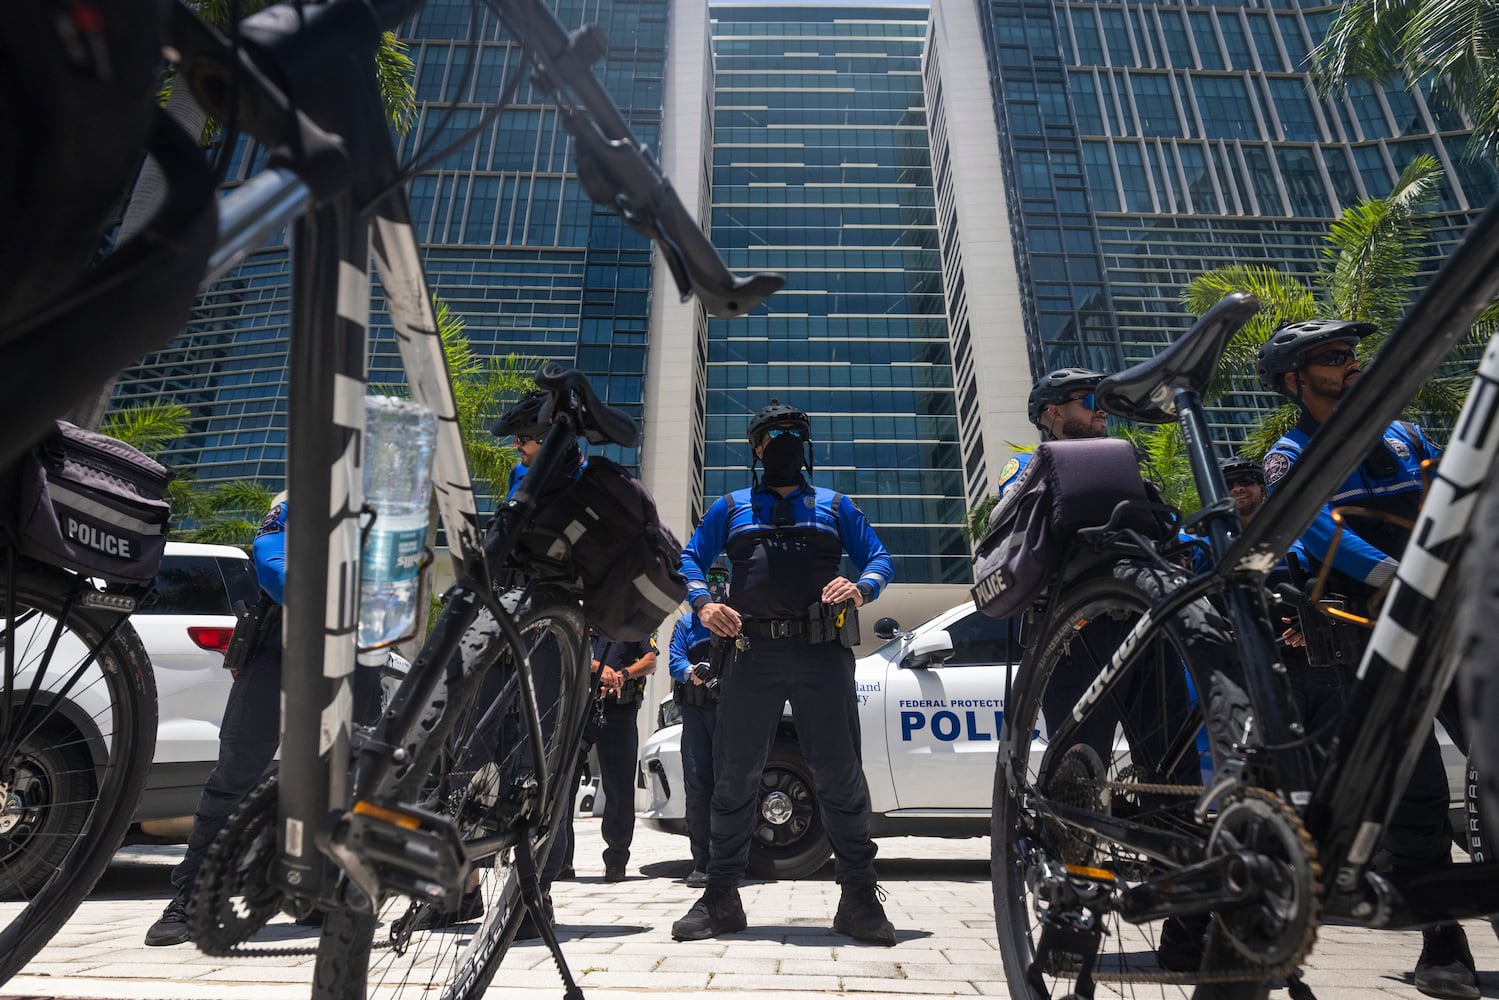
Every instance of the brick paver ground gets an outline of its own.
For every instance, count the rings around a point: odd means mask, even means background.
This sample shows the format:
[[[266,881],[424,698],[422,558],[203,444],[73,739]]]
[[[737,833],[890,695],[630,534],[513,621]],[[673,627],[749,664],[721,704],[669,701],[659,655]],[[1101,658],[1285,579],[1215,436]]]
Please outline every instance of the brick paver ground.
[[[639,829],[626,883],[604,884],[597,821],[579,820],[578,879],[554,887],[557,916],[569,964],[589,995],[614,994],[644,1000],[699,994],[747,1000],[798,1000],[830,994],[853,994],[869,999],[921,996],[1007,996],[993,925],[987,840],[900,839],[880,842],[879,870],[899,942],[893,949],[859,945],[828,930],[838,893],[827,869],[809,881],[749,884],[741,891],[750,926],[742,933],[702,942],[672,942],[669,928],[699,894],[679,881],[688,869],[685,839]],[[190,947],[145,948],[142,935],[170,897],[167,873],[181,849],[140,848],[123,851],[90,900],[22,973],[0,988],[0,1000],[29,997],[147,1000],[301,1000],[308,995],[312,958],[209,958]],[[1325,927],[1306,974],[1319,1000],[1418,996],[1407,977],[1420,950],[1420,933]],[[537,1000],[561,997],[560,982],[543,947],[526,943],[511,950],[489,996]],[[1467,925],[1486,996],[1499,997],[1499,942],[1485,921]],[[260,938],[315,943],[317,931],[276,919]]]

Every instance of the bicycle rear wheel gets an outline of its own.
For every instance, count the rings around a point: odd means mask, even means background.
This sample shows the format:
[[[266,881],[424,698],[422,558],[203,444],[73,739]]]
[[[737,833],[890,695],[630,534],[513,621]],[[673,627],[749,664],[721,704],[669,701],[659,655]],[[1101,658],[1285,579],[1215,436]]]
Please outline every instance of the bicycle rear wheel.
[[[343,910],[328,917],[318,954],[318,996],[363,997],[366,982],[379,997],[436,997],[453,1000],[481,995],[496,971],[524,915],[513,851],[505,851],[476,865],[458,913],[444,913],[401,896],[386,899],[374,920]],[[525,784],[534,769],[532,748],[524,730],[520,689],[511,655],[505,652],[467,703],[450,705],[441,718],[443,749],[412,800],[424,808],[455,818],[464,840],[492,835],[505,811],[495,805]],[[543,866],[557,829],[571,806],[571,784],[581,731],[591,692],[586,631],[579,604],[557,591],[542,591],[515,613],[531,664],[544,737],[550,799],[541,808],[550,819],[546,834],[531,845],[539,867]]]
[[[1074,583],[1032,634],[1006,704],[994,790],[991,869],[999,944],[1011,996],[1031,1000],[1065,996],[1074,992],[1078,962],[1055,951],[1037,961],[1045,899],[1038,897],[1039,875],[1045,865],[1103,869],[1124,885],[1155,874],[1170,864],[1112,841],[1096,830],[1124,825],[1205,839],[1208,831],[1193,820],[1206,752],[1204,713],[1198,693],[1208,689],[1192,662],[1198,654],[1173,624],[1145,645],[1108,691],[1088,702],[1083,693],[1150,605],[1159,584],[1141,589],[1141,575],[1160,575],[1142,566],[1122,563],[1113,576]],[[1205,921],[1127,923],[1113,910],[1106,910],[1095,975],[1100,995],[1190,996],[1191,973],[1163,969],[1161,963],[1195,969],[1202,958]],[[1074,719],[1082,720],[1065,744],[1052,745],[1052,734]]]
[[[156,690],[149,660],[135,632],[119,613],[86,608],[80,603],[98,592],[85,580],[60,570],[29,563],[18,565],[12,586],[0,556],[0,787],[0,984],[19,971],[67,920],[104,872],[139,803],[155,748]]]

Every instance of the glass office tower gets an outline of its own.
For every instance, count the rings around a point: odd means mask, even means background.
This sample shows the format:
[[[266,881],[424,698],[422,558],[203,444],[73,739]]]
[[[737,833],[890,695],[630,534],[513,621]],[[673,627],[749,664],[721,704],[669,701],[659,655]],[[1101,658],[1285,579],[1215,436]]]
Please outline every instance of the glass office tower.
[[[1446,171],[1432,221],[1427,263],[1438,261],[1497,188],[1491,167],[1462,160],[1467,131],[1460,115],[1433,99],[1428,88],[1353,86],[1346,98],[1319,98],[1305,75],[1308,53],[1321,41],[1337,11],[1336,5],[1280,0],[1203,0],[1193,3],[1058,2],[1054,0],[978,0],[1002,152],[1026,325],[1037,371],[1075,363],[1101,367],[1138,362],[1191,323],[1177,297],[1195,275],[1230,262],[1260,265],[1309,276],[1318,269],[1329,223],[1345,206],[1388,193],[1402,168],[1421,152],[1435,156]],[[1216,412],[1215,437],[1230,443],[1253,412],[1254,400],[1243,398]],[[942,8],[974,0],[933,0]]]
[[[929,12],[924,6],[710,5],[713,70],[711,234],[734,271],[781,271],[788,287],[748,318],[707,323],[705,501],[749,484],[750,450],[744,436],[747,418],[774,398],[800,406],[812,416],[817,484],[855,497],[896,559],[898,580],[905,584],[958,583],[970,579],[968,546],[961,535],[965,498],[921,68]]]
[[[466,337],[482,355],[516,355],[528,371],[550,358],[581,367],[607,401],[639,416],[643,400],[652,249],[613,216],[596,210],[579,190],[570,143],[550,105],[523,83],[515,106],[451,152],[441,152],[478,123],[520,61],[490,12],[468,0],[430,0],[402,33],[416,67],[417,122],[399,144],[403,163],[435,158],[410,185],[413,211],[432,287],[466,323]],[[194,415],[191,431],[165,454],[169,465],[191,468],[205,483],[246,477],[279,487],[285,466],[286,356],[290,304],[288,255],[284,245],[261,250],[203,296],[183,336],[123,375],[115,403],[160,398],[186,404]],[[642,141],[654,146],[659,136],[668,0],[563,0],[556,8],[564,24],[598,23],[611,41],[598,73]],[[378,297],[372,315],[371,384],[397,382],[399,363]],[[233,161],[230,178],[243,178],[259,161],[259,153],[240,153]],[[637,451],[601,450],[633,467]],[[476,33],[469,28],[471,9],[482,19]]]

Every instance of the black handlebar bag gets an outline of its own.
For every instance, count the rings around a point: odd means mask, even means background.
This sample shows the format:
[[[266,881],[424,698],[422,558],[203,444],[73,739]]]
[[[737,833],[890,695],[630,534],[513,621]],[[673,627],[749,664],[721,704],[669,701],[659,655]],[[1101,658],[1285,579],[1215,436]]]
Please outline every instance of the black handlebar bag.
[[[125,442],[58,420],[56,429],[0,476],[0,517],[21,555],[114,583],[145,584],[153,582],[164,552],[171,512],[165,491],[174,474]]]
[[[999,619],[1015,615],[1043,596],[1050,581],[1068,565],[1077,529],[1106,525],[1121,501],[1141,501],[1139,506],[1126,509],[1116,525],[1136,529],[1151,537],[1159,537],[1162,527],[1148,502],[1158,502],[1144,483],[1134,447],[1123,439],[1098,439],[1044,442],[992,512],[987,531],[977,549],[974,562],[975,583],[971,593],[979,611]]]

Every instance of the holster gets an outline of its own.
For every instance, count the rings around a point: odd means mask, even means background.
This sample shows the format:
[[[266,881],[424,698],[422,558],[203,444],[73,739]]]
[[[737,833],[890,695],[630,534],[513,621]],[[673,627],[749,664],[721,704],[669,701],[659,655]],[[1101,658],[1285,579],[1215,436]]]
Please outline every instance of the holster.
[[[807,642],[812,645],[836,641],[846,648],[854,648],[860,643],[860,637],[857,610],[851,601],[846,601],[832,605],[817,602],[808,608]]]
[[[223,667],[236,674],[244,667],[253,653],[259,648],[267,618],[276,604],[265,591],[261,591],[257,602],[251,607],[241,600],[235,603],[233,611],[237,619],[233,634],[224,654]]]

